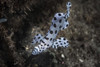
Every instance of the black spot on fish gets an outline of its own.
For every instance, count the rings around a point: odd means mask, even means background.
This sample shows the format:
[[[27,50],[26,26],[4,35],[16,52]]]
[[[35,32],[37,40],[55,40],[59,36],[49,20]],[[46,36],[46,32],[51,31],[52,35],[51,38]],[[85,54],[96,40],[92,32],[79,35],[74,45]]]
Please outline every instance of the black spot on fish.
[[[40,37],[37,38],[40,39]]]
[[[44,37],[47,41],[48,39],[50,38]]]
[[[63,26],[59,26],[60,30],[62,27]]]
[[[40,34],[35,35],[38,36]]]
[[[68,27],[68,24],[65,26]]]
[[[51,29],[50,34],[53,34],[53,31]]]
[[[66,44],[66,42],[63,43]]]
[[[57,30],[56,29],[55,34],[57,34]]]
[[[54,16],[54,20],[57,20],[56,16],[55,18]]]
[[[61,16],[60,12],[58,15],[59,16]]]
[[[53,38],[50,38],[50,42],[52,39]]]
[[[56,28],[56,24],[52,25]]]
[[[63,21],[60,19],[59,22],[60,23]]]
[[[64,37],[63,40],[66,40]]]

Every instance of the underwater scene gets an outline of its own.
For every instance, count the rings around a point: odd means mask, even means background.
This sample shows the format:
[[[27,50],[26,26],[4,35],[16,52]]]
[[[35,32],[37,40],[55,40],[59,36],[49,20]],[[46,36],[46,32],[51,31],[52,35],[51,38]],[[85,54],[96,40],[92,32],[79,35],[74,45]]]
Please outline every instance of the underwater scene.
[[[98,0],[0,0],[0,67],[100,67],[100,18],[100,1]]]

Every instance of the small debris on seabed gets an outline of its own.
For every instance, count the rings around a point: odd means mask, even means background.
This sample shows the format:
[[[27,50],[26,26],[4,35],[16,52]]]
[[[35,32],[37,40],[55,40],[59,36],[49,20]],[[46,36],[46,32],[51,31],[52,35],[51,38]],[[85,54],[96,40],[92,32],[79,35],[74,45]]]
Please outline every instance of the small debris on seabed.
[[[4,18],[2,18],[1,20],[0,18],[0,23],[5,22],[8,20]]]
[[[79,59],[80,62],[85,62],[81,59]]]

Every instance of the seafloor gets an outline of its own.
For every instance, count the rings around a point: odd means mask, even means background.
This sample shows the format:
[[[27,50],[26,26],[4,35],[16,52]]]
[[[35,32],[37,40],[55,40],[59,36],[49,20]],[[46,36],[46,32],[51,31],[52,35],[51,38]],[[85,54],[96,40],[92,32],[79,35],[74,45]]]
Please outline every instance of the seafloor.
[[[100,67],[100,0],[4,0],[0,0],[0,18],[6,18],[7,20],[7,22],[0,23],[0,67]],[[47,52],[40,54],[31,58],[32,59],[29,58],[34,47],[31,43],[32,42],[32,38],[38,33],[40,33],[44,36],[47,32],[51,24],[51,20],[56,12],[66,12],[66,3],[69,1],[73,4],[72,5],[70,17],[68,20],[70,25],[69,26],[68,28],[60,32],[59,33],[57,37],[57,38],[62,37],[68,38],[70,45],[68,48],[59,48],[56,50],[51,48],[47,50]]]

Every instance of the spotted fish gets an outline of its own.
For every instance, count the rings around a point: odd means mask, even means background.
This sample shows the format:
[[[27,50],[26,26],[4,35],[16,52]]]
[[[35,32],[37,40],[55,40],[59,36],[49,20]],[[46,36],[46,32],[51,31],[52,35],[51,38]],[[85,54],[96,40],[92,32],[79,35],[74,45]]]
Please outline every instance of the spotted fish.
[[[60,38],[56,40],[56,37],[59,32],[59,31],[63,30],[67,28],[69,24],[68,21],[68,19],[70,12],[71,3],[69,1],[66,6],[67,6],[67,12],[65,13],[57,13],[55,14],[53,19],[52,20],[52,25],[50,26],[50,30],[49,28],[47,35],[46,33],[46,36],[42,36],[41,34],[37,34],[33,39],[32,44],[34,44],[38,43],[38,45],[34,47],[34,49],[32,53],[34,55],[36,55],[44,51],[48,48],[52,47],[53,48],[64,47],[68,47],[69,43],[68,44],[68,40],[63,37]]]

